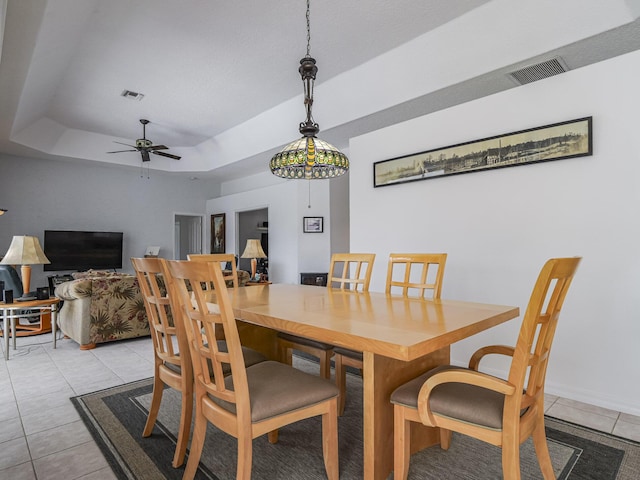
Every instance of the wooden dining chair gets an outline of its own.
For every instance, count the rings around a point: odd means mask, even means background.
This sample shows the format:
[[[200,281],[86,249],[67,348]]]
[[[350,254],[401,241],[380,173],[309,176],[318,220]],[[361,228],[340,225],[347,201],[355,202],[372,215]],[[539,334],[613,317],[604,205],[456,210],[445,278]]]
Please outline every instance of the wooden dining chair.
[[[146,423],[143,432],[143,437],[150,436],[155,425],[163,394],[165,384],[181,393],[181,410],[176,447],[172,463],[173,467],[178,467],[183,464],[190,433],[193,407],[193,375],[186,335],[181,322],[175,322],[175,316],[172,311],[162,268],[162,259],[156,258],[131,258],[147,313],[154,350],[154,379],[152,399]]]
[[[190,261],[210,262],[211,261],[223,263],[231,265],[231,271],[223,272],[223,277],[227,283],[232,282],[234,288],[238,288],[239,284],[236,262],[235,255],[233,254],[189,254],[186,258]]]
[[[194,478],[202,453],[208,423],[237,438],[237,479],[250,479],[252,466],[252,439],[276,430],[283,426],[308,418],[322,416],[323,456],[328,479],[339,479],[337,413],[338,388],[329,381],[275,361],[266,361],[245,368],[237,327],[230,299],[219,264],[210,262],[168,261],[168,269],[174,281],[172,295],[178,295],[188,338],[194,374],[196,407],[194,428],[189,457],[183,479],[190,480]],[[222,352],[215,340],[216,324],[224,329],[227,348]],[[212,292],[203,289],[202,283],[213,282],[215,290],[215,303],[211,303]],[[231,375],[224,376],[224,366],[230,367]],[[214,451],[206,454],[216,455]]]
[[[327,288],[347,289],[357,291],[368,291],[375,254],[345,253],[332,254],[328,275]],[[294,350],[302,351],[319,359],[320,369],[320,376],[327,379],[331,378],[331,359],[334,353],[334,345],[316,341],[303,337],[281,332],[278,336],[278,345],[281,361],[292,366],[292,354]]]
[[[410,455],[410,422],[419,422],[432,427],[439,427],[441,448],[449,449],[452,430],[502,448],[502,460],[503,478],[510,480],[520,479],[519,445],[532,436],[540,468],[545,479],[555,479],[546,441],[544,422],[544,386],[549,356],[560,312],[580,260],[580,257],[551,259],[545,263],[534,286],[521,326],[515,347],[498,345],[481,348],[471,356],[468,369],[448,365],[435,368],[396,389],[390,398],[394,406],[394,479],[407,479]],[[512,356],[510,369],[506,380],[479,372],[479,363],[488,353]]]
[[[447,255],[443,253],[434,254],[430,253],[391,253],[389,258],[385,291],[388,295],[394,293],[399,289],[403,296],[414,296],[425,297],[427,292],[431,292],[432,298],[437,299],[441,297],[442,282]],[[420,269],[417,276],[414,267]]]
[[[401,288],[403,296],[409,296],[413,289],[417,290],[420,296],[424,297],[429,290],[432,294],[430,298],[439,299],[441,294],[443,277],[447,254],[439,254],[422,253],[418,254],[391,254],[389,258],[385,291],[388,294],[392,293],[392,287]],[[346,397],[346,377],[347,367],[358,369],[362,372],[363,364],[363,353],[340,347],[334,347],[334,357],[336,382],[340,390],[340,394],[338,410],[340,417],[344,412]],[[411,271],[414,266],[422,267],[419,276],[419,283],[414,280]],[[398,273],[402,274],[399,280]]]

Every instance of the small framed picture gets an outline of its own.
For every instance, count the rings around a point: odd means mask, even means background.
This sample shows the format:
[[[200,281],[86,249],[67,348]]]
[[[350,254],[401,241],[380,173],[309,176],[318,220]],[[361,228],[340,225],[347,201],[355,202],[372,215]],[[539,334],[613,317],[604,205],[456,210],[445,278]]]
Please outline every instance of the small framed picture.
[[[303,233],[323,233],[323,217],[303,217]]]
[[[225,228],[225,212],[220,214],[215,214],[211,215],[211,253],[217,254],[218,253],[225,253],[225,239],[226,235]]]

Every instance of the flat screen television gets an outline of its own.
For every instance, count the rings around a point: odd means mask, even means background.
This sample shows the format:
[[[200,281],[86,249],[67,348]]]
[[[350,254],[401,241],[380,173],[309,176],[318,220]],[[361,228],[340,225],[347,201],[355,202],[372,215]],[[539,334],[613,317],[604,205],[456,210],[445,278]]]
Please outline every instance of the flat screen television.
[[[45,230],[44,235],[44,252],[51,263],[44,265],[44,271],[66,271],[70,270],[79,271],[91,269],[122,269],[123,245],[123,232],[99,232],[77,231]]]

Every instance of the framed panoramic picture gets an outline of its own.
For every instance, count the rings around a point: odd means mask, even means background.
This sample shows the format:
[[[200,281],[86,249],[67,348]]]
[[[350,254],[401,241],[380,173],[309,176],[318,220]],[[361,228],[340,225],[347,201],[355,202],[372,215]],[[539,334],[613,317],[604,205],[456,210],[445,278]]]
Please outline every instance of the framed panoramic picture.
[[[373,174],[374,188],[458,174],[558,160],[592,155],[592,117],[577,119],[477,140],[377,162],[373,166]]]
[[[211,215],[211,253],[225,253],[225,213]]]
[[[303,217],[303,233],[323,233],[323,217]]]

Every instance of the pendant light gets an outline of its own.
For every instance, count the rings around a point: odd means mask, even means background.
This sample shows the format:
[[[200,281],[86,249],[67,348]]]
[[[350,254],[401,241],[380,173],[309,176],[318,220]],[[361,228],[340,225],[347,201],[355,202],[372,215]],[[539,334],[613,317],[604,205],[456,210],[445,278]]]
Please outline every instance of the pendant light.
[[[319,125],[313,121],[312,112],[314,83],[318,69],[316,65],[316,60],[310,56],[310,0],[307,0],[306,18],[307,28],[307,49],[306,56],[300,60],[299,72],[303,81],[304,91],[304,102],[306,110],[306,120],[299,125],[299,130],[303,137],[286,145],[283,150],[273,156],[270,162],[270,169],[273,174],[280,177],[290,179],[321,179],[332,178],[342,175],[348,171],[349,161],[347,157],[334,146],[315,137],[319,131]]]

